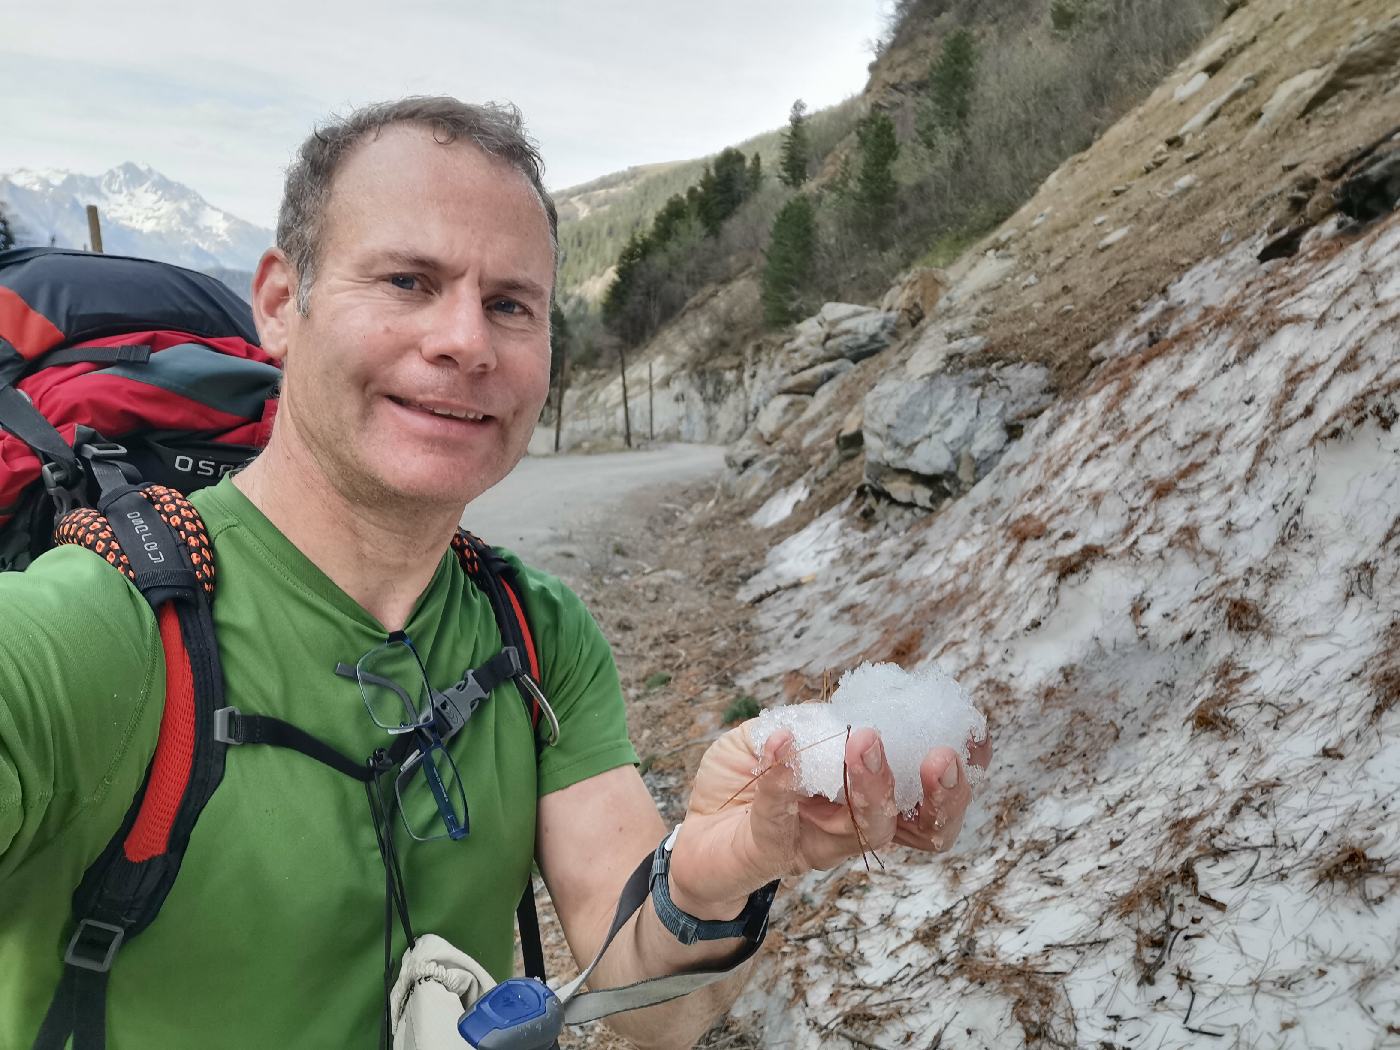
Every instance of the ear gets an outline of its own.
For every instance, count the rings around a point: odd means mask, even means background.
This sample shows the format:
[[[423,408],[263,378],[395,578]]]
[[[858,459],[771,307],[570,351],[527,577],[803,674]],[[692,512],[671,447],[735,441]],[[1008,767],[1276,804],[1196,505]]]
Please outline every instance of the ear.
[[[293,266],[282,251],[274,247],[267,250],[260,259],[252,284],[252,305],[255,323],[263,350],[276,360],[282,361],[286,355],[290,326],[295,323],[297,309],[295,300],[296,278]]]

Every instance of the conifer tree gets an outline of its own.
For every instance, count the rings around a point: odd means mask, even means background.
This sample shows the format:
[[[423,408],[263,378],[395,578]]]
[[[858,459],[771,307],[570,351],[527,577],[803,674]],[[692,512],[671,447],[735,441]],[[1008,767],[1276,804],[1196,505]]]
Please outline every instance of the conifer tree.
[[[795,321],[799,315],[802,294],[812,276],[816,257],[817,233],[815,209],[811,197],[799,195],[788,202],[778,214],[772,227],[762,279],[761,298],[765,319],[770,325],[779,326]]]
[[[977,51],[973,35],[967,28],[961,28],[948,35],[943,41],[940,53],[930,69],[928,96],[919,118],[919,135],[930,149],[949,137],[961,134],[966,126],[970,112],[972,95],[976,80]]]
[[[866,117],[858,126],[857,139],[860,157],[855,187],[855,199],[861,217],[871,231],[877,233],[885,229],[893,219],[896,191],[893,167],[899,149],[893,122],[887,113],[877,111]]]
[[[755,193],[761,188],[763,177],[761,158],[756,151],[750,158],[747,175],[747,192],[750,196]]]
[[[782,141],[779,168],[779,179],[786,185],[794,189],[800,187],[807,179],[810,160],[810,148],[806,126],[806,104],[799,98],[793,104],[790,112],[789,125]]]
[[[11,249],[16,244],[16,239],[13,228],[4,212],[0,210],[0,251]]]
[[[735,212],[748,195],[749,176],[746,158],[742,152],[732,147],[721,152],[716,159],[712,169],[708,164],[702,177],[698,216],[707,233],[716,237],[724,221]]]

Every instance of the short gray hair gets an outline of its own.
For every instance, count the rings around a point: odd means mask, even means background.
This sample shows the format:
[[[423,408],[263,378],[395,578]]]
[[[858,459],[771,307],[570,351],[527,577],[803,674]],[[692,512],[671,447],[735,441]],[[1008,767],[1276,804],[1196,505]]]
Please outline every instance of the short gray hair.
[[[447,96],[414,96],[395,101],[372,104],[318,126],[302,144],[288,170],[276,230],[276,246],[289,258],[297,275],[296,307],[307,315],[325,230],[325,219],[334,177],[347,155],[365,138],[377,136],[385,127],[398,124],[420,125],[430,130],[438,142],[469,141],[489,156],[496,157],[524,175],[539,199],[547,217],[556,267],[558,258],[557,210],[542,181],[543,161],[535,144],[526,136],[519,110],[511,104],[472,105]]]

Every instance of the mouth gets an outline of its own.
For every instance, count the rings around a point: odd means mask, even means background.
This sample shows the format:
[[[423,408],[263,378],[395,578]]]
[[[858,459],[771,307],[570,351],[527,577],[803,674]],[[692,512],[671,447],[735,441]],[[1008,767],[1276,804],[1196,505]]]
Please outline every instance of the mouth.
[[[475,423],[484,422],[494,418],[486,414],[473,411],[464,407],[442,402],[422,402],[390,395],[389,400],[404,408],[446,419],[452,419]]]

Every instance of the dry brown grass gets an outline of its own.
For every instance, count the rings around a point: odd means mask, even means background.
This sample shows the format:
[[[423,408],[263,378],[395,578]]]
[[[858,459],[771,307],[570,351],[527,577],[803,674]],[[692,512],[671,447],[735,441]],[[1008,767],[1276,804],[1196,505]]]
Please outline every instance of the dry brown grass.
[[[1069,554],[1049,559],[1048,566],[1054,574],[1057,583],[1080,572],[1093,563],[1105,557],[1108,551],[1100,544],[1088,544]]]
[[[1028,541],[1041,539],[1047,534],[1048,528],[1043,519],[1036,515],[1029,514],[1020,516],[1011,522],[1007,528],[1007,536],[1018,544]]]
[[[1248,598],[1235,597],[1224,601],[1224,618],[1228,629],[1235,634],[1252,634],[1263,630],[1265,626],[1265,619],[1258,605]]]
[[[1147,491],[1151,501],[1156,502],[1171,494],[1186,480],[1201,470],[1206,464],[1205,459],[1198,459],[1184,465],[1172,474],[1149,483]]]
[[[1400,703],[1400,618],[1392,621],[1384,633],[1378,655],[1378,665],[1371,675],[1371,686],[1374,703],[1370,717],[1371,723],[1376,723]]]
[[[1346,841],[1327,855],[1316,867],[1314,888],[1326,885],[1355,894],[1370,903],[1379,903],[1379,899],[1369,896],[1368,887],[1375,880],[1389,886],[1400,884],[1400,873],[1391,871],[1386,860],[1371,856],[1363,845],[1354,841]]]
[[[1238,667],[1232,659],[1228,658],[1216,670],[1211,694],[1193,709],[1187,720],[1193,732],[1204,731],[1214,732],[1223,736],[1233,734],[1239,727],[1229,716],[1228,709],[1238,698],[1241,685],[1251,677],[1250,673]]]

